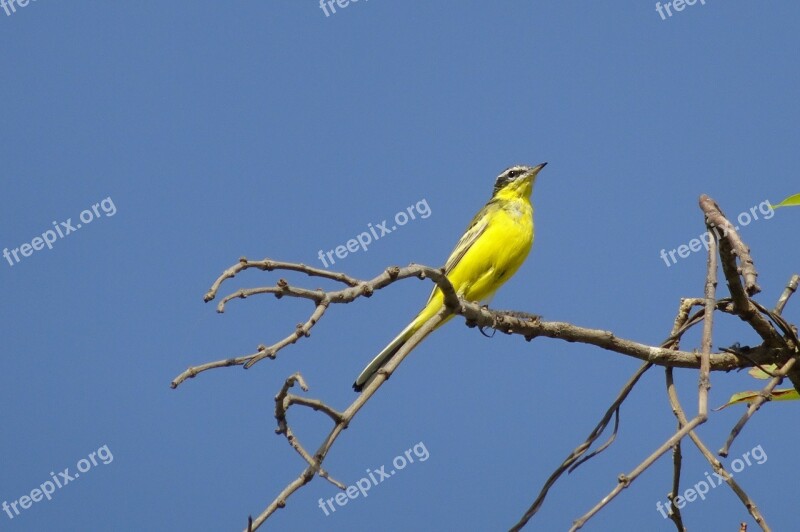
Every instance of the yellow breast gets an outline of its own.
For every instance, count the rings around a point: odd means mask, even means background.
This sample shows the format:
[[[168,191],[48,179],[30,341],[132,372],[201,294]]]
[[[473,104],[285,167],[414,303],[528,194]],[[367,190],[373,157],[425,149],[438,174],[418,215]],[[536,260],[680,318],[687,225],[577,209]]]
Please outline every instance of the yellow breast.
[[[448,277],[458,292],[468,300],[481,301],[490,298],[498,288],[516,272],[527,257],[533,242],[534,228],[532,216],[534,211],[526,198],[506,202],[491,215],[489,224],[484,232],[468,251]]]

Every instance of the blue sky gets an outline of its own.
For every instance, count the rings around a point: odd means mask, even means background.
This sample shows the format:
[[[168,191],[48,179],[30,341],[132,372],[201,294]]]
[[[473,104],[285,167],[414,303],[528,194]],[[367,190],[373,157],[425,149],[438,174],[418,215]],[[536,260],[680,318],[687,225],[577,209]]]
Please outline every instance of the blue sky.
[[[0,248],[19,249],[18,260],[0,258],[2,349],[0,360],[0,503],[17,501],[64,471],[87,471],[12,518],[0,512],[0,530],[239,530],[303,469],[303,462],[274,431],[273,397],[289,374],[300,370],[316,396],[343,410],[356,396],[349,386],[362,367],[412,318],[427,296],[430,284],[409,280],[353,304],[331,308],[309,338],[252,367],[215,369],[171,391],[169,382],[189,365],[246,354],[286,336],[312,309],[304,302],[258,297],[232,302],[222,316],[201,298],[215,278],[241,256],[321,264],[318,255],[424,201],[429,211],[331,266],[363,279],[393,264],[441,265],[473,215],[489,198],[495,176],[508,165],[547,162],[534,191],[536,238],[529,260],[495,298],[494,307],[527,311],[656,345],[667,336],[681,297],[702,295],[705,253],[693,253],[668,267],[658,253],[678,248],[704,232],[698,197],[709,193],[730,217],[798,192],[798,7],[795,3],[705,0],[661,20],[653,2],[412,2],[360,0],[327,15],[314,0],[247,2],[118,2],[37,0],[0,17],[2,112],[0,136]],[[519,519],[553,469],[588,434],[639,361],[597,349],[548,339],[485,338],[456,319],[427,339],[358,415],[325,462],[330,473],[350,485],[413,448],[427,455],[326,517],[317,500],[336,496],[334,486],[315,478],[270,521],[274,530],[390,530],[506,530]],[[530,530],[563,530],[612,489],[618,474],[632,469],[675,430],[660,371],[651,371],[624,405],[619,439],[608,451],[557,483]],[[735,474],[776,531],[794,526],[793,496],[784,479],[793,477],[798,410],[793,403],[769,404],[747,425],[724,464],[761,445],[765,459]],[[760,275],[760,301],[771,307],[798,266],[793,248],[800,214],[785,208],[741,228]],[[655,509],[671,487],[671,460],[663,458],[586,526],[586,530],[675,530]],[[692,529],[730,529],[751,520],[731,491],[722,486],[682,510]],[[721,446],[743,409],[718,412],[698,431],[713,450]],[[755,384],[745,373],[712,374],[711,406]],[[719,317],[714,347],[759,342],[736,318]],[[313,449],[329,426],[328,420],[302,411],[293,417],[301,439]],[[682,489],[699,482],[710,468],[691,444],[686,444]],[[281,274],[251,271],[226,284],[223,291],[274,284]],[[696,371],[680,371],[681,398],[691,413],[696,403]],[[800,321],[796,299],[785,310],[789,321]],[[313,289],[321,282],[282,274]],[[691,333],[682,347],[697,347],[698,334]]]

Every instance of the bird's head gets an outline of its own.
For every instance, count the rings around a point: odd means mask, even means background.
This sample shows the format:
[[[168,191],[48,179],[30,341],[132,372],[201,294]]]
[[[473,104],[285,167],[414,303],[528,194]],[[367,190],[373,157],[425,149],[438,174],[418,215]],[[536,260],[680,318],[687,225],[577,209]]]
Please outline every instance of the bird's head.
[[[545,167],[547,162],[535,166],[517,165],[508,168],[498,175],[494,186],[493,197],[498,198],[529,197],[536,177],[540,170]]]

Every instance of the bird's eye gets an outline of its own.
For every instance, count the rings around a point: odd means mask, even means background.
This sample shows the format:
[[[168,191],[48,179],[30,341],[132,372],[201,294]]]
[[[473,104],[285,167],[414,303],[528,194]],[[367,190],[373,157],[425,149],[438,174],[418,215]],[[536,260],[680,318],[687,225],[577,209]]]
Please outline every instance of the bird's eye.
[[[515,178],[518,174],[518,172],[514,170],[510,171],[507,174],[509,178]]]

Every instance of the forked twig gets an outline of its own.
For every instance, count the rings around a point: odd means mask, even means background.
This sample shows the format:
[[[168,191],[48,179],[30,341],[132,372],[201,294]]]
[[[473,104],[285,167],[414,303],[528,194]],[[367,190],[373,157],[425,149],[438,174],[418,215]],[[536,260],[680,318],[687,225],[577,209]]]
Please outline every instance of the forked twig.
[[[766,532],[771,531],[756,504],[752,499],[738,484],[719,461],[702,441],[695,431],[690,431],[689,436],[717,474],[723,479],[737,496],[758,525]],[[677,418],[680,426],[685,425],[688,421],[679,400],[673,378],[673,368],[666,368],[666,379],[668,396],[674,413]],[[677,494],[677,486],[674,486],[673,493]],[[674,511],[679,511],[676,506]]]

